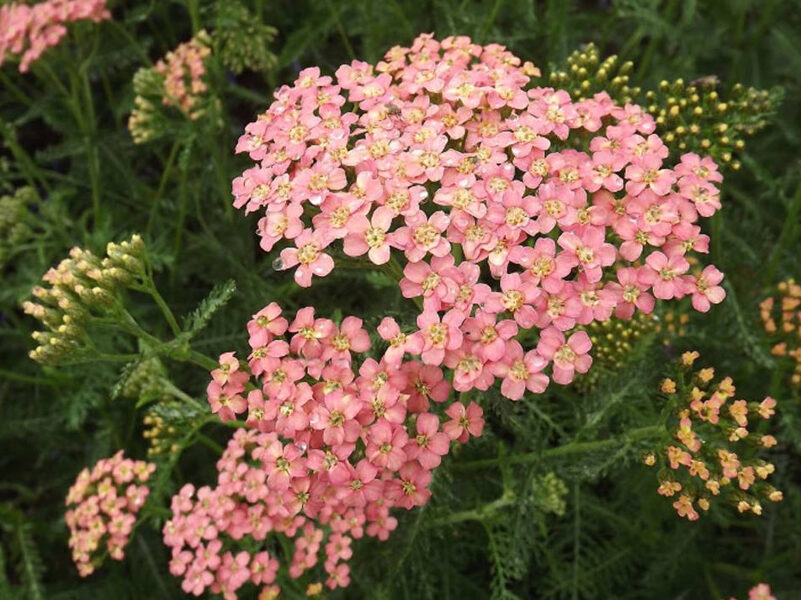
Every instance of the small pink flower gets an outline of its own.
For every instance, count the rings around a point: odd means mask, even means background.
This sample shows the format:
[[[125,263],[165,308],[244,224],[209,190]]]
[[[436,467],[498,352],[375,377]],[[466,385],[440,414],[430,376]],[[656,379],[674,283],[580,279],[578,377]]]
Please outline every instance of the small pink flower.
[[[481,436],[484,426],[483,411],[479,405],[472,401],[466,408],[461,402],[453,402],[446,410],[446,414],[452,419],[443,424],[443,431],[450,439],[463,443],[467,441],[470,436],[477,437]]]
[[[553,381],[567,386],[573,379],[575,372],[586,373],[592,364],[592,359],[588,354],[592,344],[586,332],[580,331],[573,333],[567,341],[564,334],[553,326],[542,331],[537,349],[537,353],[544,358],[553,362]]]
[[[283,270],[297,266],[294,277],[296,282],[302,287],[310,287],[312,276],[323,277],[329,274],[334,267],[333,259],[322,251],[327,247],[329,241],[320,234],[312,230],[305,230],[293,240],[295,247],[286,248],[281,253],[280,257],[281,265],[279,269]]]
[[[405,452],[410,459],[416,459],[425,469],[430,470],[436,468],[441,462],[441,457],[448,453],[450,439],[447,434],[439,431],[439,418],[431,413],[423,413],[417,416],[416,425],[417,435],[409,440],[405,448]]]
[[[689,268],[689,264],[683,256],[677,254],[669,257],[661,252],[657,251],[650,254],[646,259],[646,263],[650,270],[643,272],[642,277],[649,283],[653,284],[653,295],[657,298],[665,300],[683,296],[685,292],[685,285],[680,275],[684,274]]]
[[[692,304],[694,309],[700,312],[708,312],[711,304],[717,304],[723,301],[726,294],[724,289],[718,285],[723,279],[723,273],[712,265],[709,265],[699,274],[695,277],[694,284],[694,290],[692,298]]]

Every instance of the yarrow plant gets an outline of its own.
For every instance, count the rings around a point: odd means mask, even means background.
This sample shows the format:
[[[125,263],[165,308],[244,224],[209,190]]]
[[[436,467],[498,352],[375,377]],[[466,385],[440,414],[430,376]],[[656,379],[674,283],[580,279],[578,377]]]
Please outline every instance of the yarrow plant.
[[[81,354],[95,349],[87,332],[87,328],[95,319],[111,315],[120,316],[122,308],[118,299],[119,294],[127,288],[145,290],[148,282],[144,243],[139,235],[134,235],[130,239],[117,244],[112,242],[107,245],[105,256],[99,257],[90,251],[75,247],[70,250],[69,257],[63,260],[43,276],[44,285],[35,287],[31,293],[38,302],[26,301],[22,306],[24,311],[38,320],[46,327],[44,331],[36,331],[31,335],[39,345],[29,353],[31,358],[42,363],[54,364],[62,360],[78,359]]]
[[[67,32],[66,24],[81,20],[89,20],[96,23],[112,17],[106,6],[106,0],[48,0],[31,5],[18,2],[13,2],[0,6],[0,66],[10,58],[19,59],[19,72],[26,73],[33,62],[37,61],[48,48],[58,45]]]
[[[339,325],[328,319],[316,317],[313,307],[301,308],[290,321],[274,302],[255,314],[247,327],[252,351],[245,365],[231,353],[223,354],[207,389],[211,410],[227,421],[242,415],[251,431],[237,431],[220,461],[217,487],[196,490],[189,484],[173,500],[173,517],[164,528],[164,542],[173,549],[172,573],[183,577],[183,590],[199,595],[207,588],[231,598],[245,582],[272,585],[279,563],[261,548],[271,531],[295,540],[289,575],[298,577],[318,563],[318,554],[324,553],[328,588],[348,586],[351,541],[367,535],[385,540],[398,523],[389,511],[396,507],[408,509],[427,503],[432,472],[448,452],[452,441],[463,442],[483,432],[483,410],[475,403],[454,402],[435,411],[432,404],[445,404],[451,387],[438,366],[403,360],[403,349],[423,342],[405,338],[391,319],[384,319],[379,330],[389,344],[381,360],[362,357],[370,347],[370,338],[358,317],[345,317]]]
[[[762,515],[761,500],[782,501],[783,493],[764,481],[775,471],[774,465],[756,456],[756,450],[775,446],[777,442],[773,436],[757,430],[759,421],[768,421],[775,413],[776,400],[768,396],[759,403],[740,399],[734,400],[736,389],[730,376],[715,382],[715,370],[710,367],[690,372],[692,365],[699,356],[698,352],[686,352],[681,356],[678,379],[664,379],[659,389],[668,397],[675,422],[670,426],[674,440],[656,453],[649,453],[644,459],[648,466],[660,465],[658,494],[668,497],[679,496],[673,505],[679,515],[695,521],[700,517],[694,503],[703,511],[708,510],[714,497],[723,496],[742,513],[749,511],[756,515]]]
[[[144,143],[150,141],[159,135],[165,127],[165,116],[160,113],[159,103],[164,107],[176,109],[188,119],[193,121],[205,116],[216,114],[219,100],[208,91],[206,63],[211,54],[212,41],[211,36],[203,29],[187,42],[181,44],[156,63],[154,67],[140,69],[134,76],[135,106],[128,120],[128,128],[135,143]]]
[[[723,300],[722,275],[713,265],[691,273],[692,252],[706,253],[710,242],[697,223],[720,209],[720,174],[713,160],[686,153],[676,165],[667,164],[668,148],[655,133],[655,120],[636,105],[617,106],[605,92],[575,103],[564,90],[531,86],[539,71],[498,45],[480,46],[461,36],[439,41],[422,34],[410,48],[395,47],[375,66],[359,61],[340,67],[332,79],[315,68],[303,70],[293,86],[279,89],[270,108],[246,128],[236,147],[257,163],[233,182],[234,205],[248,212],[263,211],[258,230],[265,252],[282,243],[276,269],[294,269],[295,282],[304,287],[333,271],[338,240],[345,255],[385,267],[399,278],[401,293],[421,306],[416,332],[403,322],[396,334],[411,335],[402,352],[420,355],[423,364],[453,368],[456,391],[485,390],[499,378],[503,395],[515,400],[546,389],[549,379],[564,385],[591,367],[589,336],[574,328],[613,317],[631,318],[638,310],[649,314],[657,302],[691,297],[694,309],[704,311]]]
[[[156,468],[154,464],[126,458],[121,450],[111,457],[98,461],[93,468],[81,471],[66,498],[67,511],[65,517],[70,533],[69,545],[72,551],[72,557],[81,576],[89,576],[102,561],[106,553],[114,560],[123,560],[125,547],[128,543],[138,514],[150,493],[146,483]]]

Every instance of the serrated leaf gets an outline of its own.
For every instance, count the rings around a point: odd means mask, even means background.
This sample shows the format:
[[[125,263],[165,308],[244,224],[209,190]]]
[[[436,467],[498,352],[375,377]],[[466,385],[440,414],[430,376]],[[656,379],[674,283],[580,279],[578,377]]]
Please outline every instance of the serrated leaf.
[[[186,333],[190,339],[206,327],[213,316],[217,311],[228,303],[236,290],[236,285],[233,280],[229,280],[221,284],[216,285],[205,299],[201,301],[197,308],[186,317],[184,327]]]

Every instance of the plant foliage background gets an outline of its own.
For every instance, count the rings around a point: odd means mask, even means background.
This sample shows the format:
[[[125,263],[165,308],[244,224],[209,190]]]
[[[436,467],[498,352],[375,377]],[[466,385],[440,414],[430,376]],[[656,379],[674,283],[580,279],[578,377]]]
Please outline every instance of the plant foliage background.
[[[335,597],[398,598],[718,598],[744,594],[757,581],[769,581],[780,599],[801,598],[801,399],[760,324],[758,305],[782,279],[801,278],[801,123],[797,99],[801,93],[801,3],[794,0],[633,1],[312,0],[243,2],[253,19],[278,31],[241,28],[231,52],[259,58],[262,69],[236,71],[216,63],[209,76],[221,100],[217,122],[177,120],[159,125],[159,139],[136,146],[125,124],[134,107],[133,75],[203,28],[225,27],[232,3],[201,0],[123,0],[109,3],[114,20],[77,26],[23,76],[8,64],[0,69],[0,232],[0,599],[180,598],[184,594],[167,570],[168,556],[157,527],[139,527],[123,563],[111,561],[85,581],[79,578],[68,555],[64,494],[82,468],[124,447],[128,456],[144,458],[149,447],[145,410],[174,387],[204,402],[207,371],[176,356],[164,356],[155,388],[126,390],[138,361],[99,360],[58,368],[42,366],[28,359],[35,323],[18,308],[45,271],[76,245],[102,252],[106,244],[140,232],[147,242],[159,291],[192,337],[192,348],[211,356],[246,345],[242,327],[253,312],[275,299],[289,310],[311,303],[329,315],[356,313],[375,326],[383,315],[404,312],[393,282],[380,274],[339,269],[308,291],[272,269],[271,258],[258,249],[254,217],[245,218],[231,207],[230,182],[246,164],[232,149],[245,124],[269,104],[272,90],[312,64],[329,73],[355,58],[375,63],[394,44],[407,44],[420,32],[469,35],[479,43],[499,42],[547,72],[563,70],[572,51],[592,41],[602,55],[633,62],[629,85],[658,90],[659,81],[717,76],[724,90],[736,82],[765,89],[782,86],[785,99],[767,124],[736,157],[742,167],[727,170],[711,259],[726,275],[727,300],[705,315],[694,315],[666,345],[660,333],[649,329],[624,349],[621,365],[601,371],[592,386],[554,389],[532,401],[513,402],[488,394],[482,401],[488,423],[485,435],[460,450],[437,471],[430,504],[400,516],[400,526],[387,543],[358,543],[350,586]],[[741,396],[756,400],[770,394],[778,400],[774,484],[784,492],[784,502],[768,507],[761,519],[720,511],[691,523],[678,518],[668,502],[656,494],[656,477],[640,462],[644,445],[629,432],[655,424],[662,406],[658,388],[666,363],[690,348],[701,351],[701,362],[735,378]],[[171,435],[186,452],[160,454],[156,462],[171,466],[171,476],[157,479],[152,494],[164,502],[186,481],[211,482],[218,452],[231,430],[182,415]],[[128,309],[158,337],[168,337],[170,328],[147,295],[130,291]],[[131,335],[103,329],[98,342],[133,356],[139,351]],[[22,186],[33,186],[41,197],[19,207],[9,199]],[[159,526],[166,515],[153,508],[146,520]]]

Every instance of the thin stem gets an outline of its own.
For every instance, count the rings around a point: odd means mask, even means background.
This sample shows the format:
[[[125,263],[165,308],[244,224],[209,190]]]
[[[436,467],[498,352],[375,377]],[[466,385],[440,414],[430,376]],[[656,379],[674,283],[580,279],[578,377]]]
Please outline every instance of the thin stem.
[[[162,196],[169,176],[172,172],[173,165],[180,146],[180,141],[176,140],[173,144],[162,174],[156,194],[152,201],[147,226],[148,235],[151,232]]]
[[[204,411],[208,408],[194,398],[185,393],[185,392],[177,387],[169,380],[162,378],[160,382],[167,392],[200,410]]]
[[[663,426],[655,425],[635,429],[618,438],[584,442],[572,442],[565,445],[522,454],[478,460],[461,464],[457,463],[452,466],[456,470],[473,470],[498,466],[503,463],[512,464],[521,464],[535,462],[542,459],[554,458],[566,455],[600,451],[622,446],[626,443],[658,436],[663,430]]]
[[[198,33],[201,28],[201,23],[198,2],[197,0],[187,0],[187,3],[191,21],[192,27],[193,35]]]
[[[425,526],[427,528],[445,526],[468,521],[483,521],[498,511],[515,503],[517,499],[513,493],[509,492],[503,494],[500,498],[474,509],[467,510],[453,513],[445,517],[428,522]]]
[[[339,17],[339,13],[330,0],[326,0],[326,3],[332,16],[335,20],[338,33],[347,52],[352,60],[356,60],[356,54],[348,38],[345,30]]]
[[[123,354],[97,353],[92,355],[91,360],[96,360],[110,362],[129,362],[139,359],[140,355],[135,353]]]
[[[55,388],[58,384],[48,379],[43,378],[40,376],[35,376],[18,373],[4,369],[0,369],[0,379],[4,379],[26,383],[47,385]]]
[[[574,600],[578,600],[579,596],[579,589],[578,585],[580,566],[580,557],[581,539],[580,535],[581,525],[580,498],[580,487],[577,480],[574,486],[574,533],[573,556],[573,569],[572,592],[572,596]]]
[[[208,437],[205,434],[199,433],[197,435],[198,442],[199,441],[220,455],[224,452],[224,448]]]
[[[153,298],[159,307],[170,327],[174,336],[180,335],[182,331],[174,315],[164,299],[158,291],[152,279],[152,275],[148,278],[147,285],[147,291]]]

